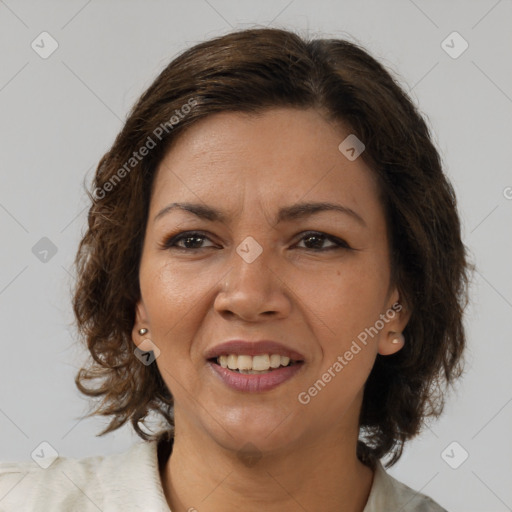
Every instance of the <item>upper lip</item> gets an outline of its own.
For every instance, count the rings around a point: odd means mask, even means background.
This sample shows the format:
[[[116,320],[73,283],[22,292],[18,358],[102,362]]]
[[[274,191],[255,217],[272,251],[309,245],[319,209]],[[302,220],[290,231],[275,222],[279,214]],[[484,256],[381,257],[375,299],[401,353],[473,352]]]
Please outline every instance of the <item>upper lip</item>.
[[[294,361],[304,361],[304,355],[277,342],[269,340],[250,341],[238,340],[230,340],[208,349],[205,353],[206,359],[216,358],[221,355],[228,355],[230,354],[255,356],[265,354],[277,354],[288,357]]]

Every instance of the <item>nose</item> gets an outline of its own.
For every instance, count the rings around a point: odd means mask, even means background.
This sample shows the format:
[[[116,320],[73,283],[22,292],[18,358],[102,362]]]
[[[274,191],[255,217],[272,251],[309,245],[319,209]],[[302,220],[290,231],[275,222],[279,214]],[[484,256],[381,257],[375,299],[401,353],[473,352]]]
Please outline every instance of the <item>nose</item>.
[[[292,307],[290,299],[290,287],[280,275],[279,269],[280,265],[274,263],[276,256],[270,255],[270,249],[265,250],[253,261],[249,262],[245,260],[234,250],[228,264],[230,268],[214,301],[214,307],[217,312],[226,317],[236,317],[248,322],[255,322],[283,318],[289,315]]]

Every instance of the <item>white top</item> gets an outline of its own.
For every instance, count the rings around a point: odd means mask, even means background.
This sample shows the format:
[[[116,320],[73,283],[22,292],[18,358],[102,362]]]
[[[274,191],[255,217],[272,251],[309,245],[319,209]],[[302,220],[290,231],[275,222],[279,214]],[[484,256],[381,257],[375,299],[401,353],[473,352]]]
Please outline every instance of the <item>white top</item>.
[[[156,512],[171,512],[165,498],[159,472],[159,461],[156,441],[139,441],[122,453],[78,459],[59,457],[45,470],[35,462],[0,462],[0,512],[48,512],[128,512],[133,511]],[[389,511],[414,512],[448,512],[430,498],[413,490],[395,479],[385,471],[378,461],[369,498],[363,512],[385,512]],[[195,507],[200,511],[200,503]]]

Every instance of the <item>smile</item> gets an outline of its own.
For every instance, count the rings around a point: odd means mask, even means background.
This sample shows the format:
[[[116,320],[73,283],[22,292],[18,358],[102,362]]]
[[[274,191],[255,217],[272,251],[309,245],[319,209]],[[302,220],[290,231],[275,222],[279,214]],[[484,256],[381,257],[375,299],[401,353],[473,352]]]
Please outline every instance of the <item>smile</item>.
[[[288,357],[277,354],[262,354],[254,356],[247,355],[225,354],[208,360],[210,367],[221,380],[229,387],[238,391],[249,392],[260,392],[272,390],[290,379],[302,368],[304,362],[292,360]]]
[[[263,373],[277,369],[281,367],[285,367],[298,363],[286,356],[282,356],[278,354],[264,354],[253,356],[247,355],[228,354],[230,355],[220,355],[217,359],[217,363],[224,368],[227,368],[247,374]]]

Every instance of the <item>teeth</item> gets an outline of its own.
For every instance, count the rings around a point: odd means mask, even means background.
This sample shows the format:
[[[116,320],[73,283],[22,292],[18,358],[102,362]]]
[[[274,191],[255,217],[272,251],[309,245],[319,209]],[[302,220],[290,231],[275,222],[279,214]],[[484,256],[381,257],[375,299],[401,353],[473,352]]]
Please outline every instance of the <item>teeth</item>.
[[[271,369],[275,369],[281,366],[287,366],[294,363],[289,357],[278,355],[280,354],[263,354],[255,356],[230,354],[228,355],[222,355],[217,358],[217,362],[221,367],[233,370],[238,370],[242,373],[251,374],[268,371]]]
[[[238,358],[237,364],[237,368],[240,370],[251,370],[252,368],[252,358],[251,356],[243,355],[239,355]]]
[[[261,371],[268,370],[270,367],[270,357],[268,354],[254,356],[252,356],[252,364],[250,369],[255,370]],[[240,361],[240,357],[239,355],[239,359]]]
[[[238,356],[236,355],[231,355],[227,356],[227,365],[229,369],[236,369],[238,368],[237,364],[238,360]]]
[[[270,367],[273,368],[278,368],[281,364],[281,356],[277,354],[274,354],[270,356]]]

